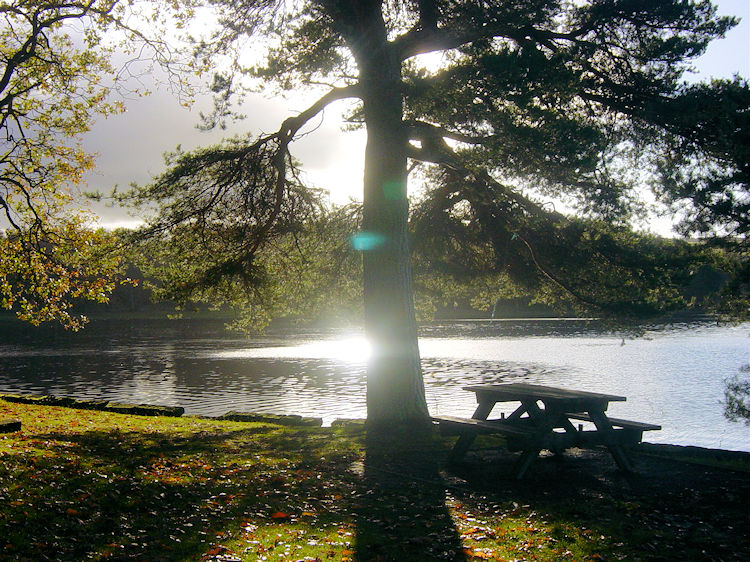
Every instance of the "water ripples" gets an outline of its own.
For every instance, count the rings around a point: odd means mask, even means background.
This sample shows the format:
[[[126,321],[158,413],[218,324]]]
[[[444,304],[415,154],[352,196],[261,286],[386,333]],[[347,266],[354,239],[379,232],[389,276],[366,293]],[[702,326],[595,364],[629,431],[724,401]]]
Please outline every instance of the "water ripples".
[[[101,321],[78,334],[0,326],[0,391],[29,392],[86,398],[183,406],[188,414],[219,415],[230,410],[296,414],[323,418],[326,424],[337,418],[361,418],[365,416],[365,368],[367,353],[361,337],[337,334],[310,334],[249,339],[225,336],[217,322],[135,323]],[[530,323],[468,322],[422,328],[424,335],[420,342],[427,404],[433,414],[470,415],[476,406],[474,395],[461,389],[468,385],[519,381],[626,395],[629,401],[612,405],[613,415],[662,424],[664,431],[648,436],[653,441],[750,450],[750,435],[744,426],[727,422],[722,416],[723,380],[748,362],[747,325],[674,327],[660,331],[650,328],[637,337],[593,329],[590,323],[556,322]]]

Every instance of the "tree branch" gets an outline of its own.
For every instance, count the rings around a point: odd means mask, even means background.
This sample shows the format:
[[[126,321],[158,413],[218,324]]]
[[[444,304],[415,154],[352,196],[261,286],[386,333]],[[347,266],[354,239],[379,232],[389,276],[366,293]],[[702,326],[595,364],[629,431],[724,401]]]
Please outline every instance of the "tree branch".
[[[488,135],[474,136],[448,130],[443,127],[417,120],[407,120],[403,123],[408,129],[408,135],[411,140],[416,140],[423,141],[427,138],[434,138],[438,136],[445,139],[449,139],[468,144],[476,145],[480,145],[496,138],[494,135]]]
[[[529,26],[517,28],[501,25],[488,25],[479,29],[448,31],[449,23],[440,28],[434,27],[424,28],[420,26],[413,28],[393,41],[391,45],[402,61],[414,56],[431,52],[454,49],[477,41],[502,37],[512,40],[519,44],[526,43],[533,41],[556,52],[557,48],[553,41],[580,41],[583,36],[595,27],[593,23],[589,23],[573,31],[567,32],[558,32],[540,29]]]
[[[283,122],[279,130],[276,135],[279,140],[286,139],[290,142],[294,136],[307,122],[319,113],[332,102],[349,98],[361,98],[361,89],[358,83],[348,86],[332,89],[310,106],[298,115],[287,119]]]
[[[475,170],[464,165],[457,153],[445,142],[445,138],[453,138],[458,141],[464,136],[459,134],[444,135],[445,129],[423,122],[411,121],[410,138],[421,141],[421,148],[409,144],[407,150],[410,158],[424,162],[429,162],[441,165],[461,174],[466,178],[491,186],[514,204],[533,215],[543,217],[555,221],[562,220],[565,216],[555,212],[551,213],[539,205],[520,195],[498,182],[485,170]],[[480,143],[481,137],[474,138],[466,136],[464,142]],[[491,138],[485,136],[485,140]]]

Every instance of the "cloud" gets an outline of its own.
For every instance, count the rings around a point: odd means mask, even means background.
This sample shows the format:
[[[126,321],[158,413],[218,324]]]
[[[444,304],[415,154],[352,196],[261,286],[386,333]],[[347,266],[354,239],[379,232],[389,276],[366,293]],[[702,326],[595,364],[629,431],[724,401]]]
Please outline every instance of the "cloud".
[[[276,131],[285,118],[296,114],[313,102],[315,98],[298,94],[289,99],[278,97],[271,98],[256,94],[248,97],[240,110],[247,117],[225,130],[203,132],[196,128],[201,110],[206,111],[211,107],[211,99],[201,99],[191,110],[182,106],[177,98],[166,91],[156,91],[151,95],[127,101],[125,113],[99,120],[84,140],[84,149],[97,155],[97,167],[87,175],[85,189],[108,194],[114,186],[127,187],[131,182],[146,183],[164,170],[163,154],[174,150],[178,145],[187,150],[218,143],[223,138],[251,133],[255,136]],[[331,191],[332,202],[342,203],[353,197],[361,197],[365,137],[363,132],[345,132],[341,130],[343,106],[327,108],[325,114],[314,119],[304,130],[305,135],[291,145],[292,154],[302,163],[311,185]],[[107,208],[101,203],[91,207],[101,218],[101,223],[108,227],[129,219],[126,211],[116,208]]]

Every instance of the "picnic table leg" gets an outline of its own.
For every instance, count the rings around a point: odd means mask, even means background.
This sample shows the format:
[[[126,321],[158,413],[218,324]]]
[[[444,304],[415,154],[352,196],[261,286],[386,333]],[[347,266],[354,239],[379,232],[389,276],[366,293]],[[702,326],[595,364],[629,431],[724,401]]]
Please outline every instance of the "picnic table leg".
[[[459,437],[452,449],[447,460],[451,463],[460,461],[474,442],[476,435],[468,433],[462,433]]]
[[[516,463],[514,469],[516,479],[518,480],[522,479],[526,471],[532,463],[538,456],[541,450],[536,447],[530,447],[532,448],[525,449]]]
[[[476,433],[465,432],[461,434],[452,449],[447,460],[451,463],[460,461],[464,456],[473,443],[476,437]],[[495,402],[480,402],[477,407],[472,417],[473,419],[486,420],[494,406]]]
[[[631,463],[624,450],[620,445],[613,444],[607,446],[618,467],[625,472],[632,472],[634,471]],[[589,415],[597,430],[603,433],[611,433],[614,431],[612,425],[604,413],[600,411],[588,411]]]
[[[538,436],[537,443],[531,443],[528,447],[524,449],[514,468],[516,480],[521,480],[529,467],[535,461],[542,449],[540,445],[545,434],[551,431],[554,424],[554,417],[550,413],[540,408],[535,401],[522,401],[522,405],[511,416],[519,419],[523,413],[527,413],[535,425],[538,432]]]
[[[471,418],[476,419],[485,420],[487,419],[495,404],[494,402],[480,402]]]
[[[525,404],[525,408],[529,413],[535,423],[546,436],[554,437],[553,433],[555,428],[563,428],[568,435],[578,436],[578,431],[569,420],[563,409],[547,405],[542,410],[535,402]],[[562,456],[564,452],[566,444],[570,443],[570,439],[562,443],[557,440],[551,438],[546,440],[547,442],[544,448],[548,449],[557,456]]]
[[[510,422],[519,420],[525,414],[529,413],[526,404],[522,403],[517,409],[513,411],[510,415],[506,417],[506,421]]]

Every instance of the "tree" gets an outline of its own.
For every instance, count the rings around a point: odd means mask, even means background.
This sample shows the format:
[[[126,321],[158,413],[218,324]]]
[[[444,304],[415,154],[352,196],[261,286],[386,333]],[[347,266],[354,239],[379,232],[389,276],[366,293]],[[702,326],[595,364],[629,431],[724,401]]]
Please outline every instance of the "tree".
[[[740,373],[725,380],[725,399],[724,403],[725,415],[730,421],[739,422],[744,422],[745,425],[750,425],[750,379],[747,375],[750,370],[750,365],[745,364],[740,369]]]
[[[74,139],[89,128],[93,114],[110,114],[119,108],[106,102],[107,88],[100,83],[100,75],[111,70],[105,57],[94,48],[99,39],[93,31],[86,36],[84,48],[77,48],[69,34],[62,30],[66,22],[108,17],[117,2],[44,3],[24,1],[5,1],[0,4],[0,133],[3,137],[0,155],[0,204],[8,230],[0,240],[0,295],[2,308],[15,309],[20,317],[35,323],[56,318],[73,327],[80,324],[69,312],[68,296],[102,300],[111,286],[112,261],[93,260],[94,254],[89,250],[84,260],[72,258],[98,241],[96,233],[86,232],[84,218],[69,209],[72,195],[65,185],[80,182],[83,174],[92,164],[92,157],[84,153]]]
[[[607,269],[609,280],[628,271],[627,283],[612,287],[611,309],[622,308],[632,286],[646,291],[641,300],[658,300],[659,264],[652,261],[648,276],[637,252],[638,240],[628,238],[627,221],[642,208],[636,187],[651,183],[662,197],[688,200],[715,225],[740,235],[746,214],[745,139],[740,131],[727,142],[719,129],[724,123],[746,124],[750,97],[745,81],[688,87],[679,81],[689,62],[736,22],[730,18],[718,18],[709,1],[594,0],[571,3],[557,0],[447,1],[322,0],[292,3],[270,0],[207,0],[219,13],[217,34],[197,46],[196,54],[207,59],[235,51],[235,64],[214,83],[221,94],[213,118],[218,122],[231,113],[227,103],[243,72],[282,89],[331,85],[308,109],[284,122],[276,133],[176,157],[171,170],[136,196],[159,203],[147,234],[166,232],[191,242],[205,260],[204,274],[183,285],[186,293],[224,278],[252,282],[259,271],[259,255],[269,241],[300,228],[299,211],[308,214],[311,202],[288,149],[307,122],[332,103],[344,99],[358,100],[349,120],[367,130],[362,228],[352,241],[363,257],[365,328],[375,350],[368,366],[368,422],[376,426],[421,424],[428,420],[417,345],[408,240],[407,163],[426,166],[427,194],[420,209],[427,224],[453,224],[483,243],[497,269],[522,281],[542,278],[547,287],[594,307],[602,302],[581,289],[603,277],[594,274],[576,283],[581,263],[595,271]],[[707,194],[707,205],[677,177],[678,161],[691,163],[691,172],[707,180],[714,171],[732,180]],[[242,58],[246,38],[268,47],[261,63],[250,70]],[[543,195],[564,198],[587,220],[572,219],[540,202]],[[712,101],[722,117],[684,116],[684,109]],[[419,56],[444,52],[444,64],[436,71],[420,66]],[[199,249],[215,236],[221,241],[221,253]]]
[[[76,298],[105,302],[120,271],[120,261],[110,245],[112,237],[89,226],[93,219],[73,187],[83,182],[84,173],[92,167],[95,159],[81,148],[80,140],[98,116],[107,116],[123,110],[122,102],[111,101],[111,92],[130,86],[123,81],[124,67],[117,71],[109,61],[118,46],[126,51],[148,46],[158,62],[172,64],[176,73],[183,66],[172,59],[163,40],[151,39],[134,27],[138,15],[127,0],[81,0],[42,2],[34,0],[0,0],[0,229],[0,307],[15,310],[20,318],[36,324],[55,319],[76,330],[86,321],[70,312]],[[121,31],[123,43],[112,41],[113,32]]]

